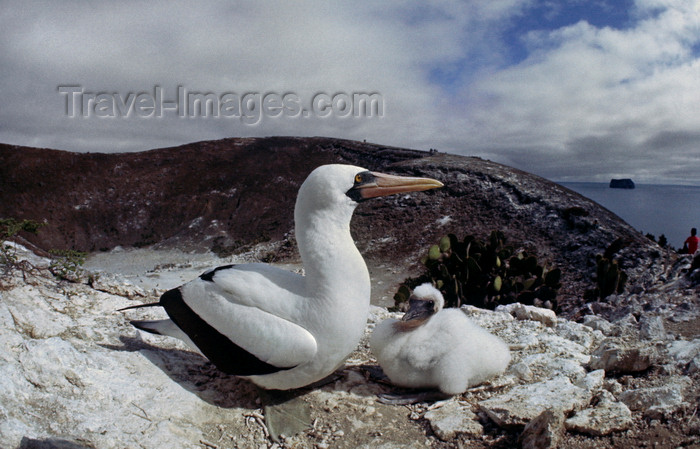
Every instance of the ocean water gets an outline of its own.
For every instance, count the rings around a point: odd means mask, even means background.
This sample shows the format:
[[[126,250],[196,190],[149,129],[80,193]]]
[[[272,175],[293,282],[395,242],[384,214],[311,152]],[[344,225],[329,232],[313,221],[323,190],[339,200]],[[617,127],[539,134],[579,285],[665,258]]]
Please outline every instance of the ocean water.
[[[641,185],[637,184],[635,189],[613,189],[606,183],[572,182],[561,182],[560,184],[595,201],[620,217],[628,223],[645,234],[650,233],[658,239],[661,234],[665,235],[670,245],[675,248],[681,248],[685,240],[690,234],[690,230],[693,226],[700,230],[700,186],[658,185]]]

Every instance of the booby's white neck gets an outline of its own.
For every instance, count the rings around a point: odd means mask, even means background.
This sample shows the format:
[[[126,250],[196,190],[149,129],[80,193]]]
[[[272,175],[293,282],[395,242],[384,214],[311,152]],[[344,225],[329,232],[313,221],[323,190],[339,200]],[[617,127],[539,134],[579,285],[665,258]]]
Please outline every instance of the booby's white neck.
[[[370,285],[369,276],[365,262],[355,245],[350,232],[349,222],[355,207],[349,204],[342,204],[330,209],[319,209],[309,213],[299,213],[303,204],[298,204],[295,216],[295,231],[300,254],[306,275],[307,286],[315,292],[314,296],[318,298],[333,298],[344,297],[349,294],[361,294],[368,298]]]

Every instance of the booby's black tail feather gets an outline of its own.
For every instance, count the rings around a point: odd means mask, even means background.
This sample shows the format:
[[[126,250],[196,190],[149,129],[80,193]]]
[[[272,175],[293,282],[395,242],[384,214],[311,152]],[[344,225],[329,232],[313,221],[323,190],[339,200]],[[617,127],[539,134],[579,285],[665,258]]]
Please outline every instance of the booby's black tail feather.
[[[159,301],[154,303],[140,304],[126,307],[124,308],[119,309],[116,311],[123,311],[133,309],[151,307],[161,306],[162,305]]]

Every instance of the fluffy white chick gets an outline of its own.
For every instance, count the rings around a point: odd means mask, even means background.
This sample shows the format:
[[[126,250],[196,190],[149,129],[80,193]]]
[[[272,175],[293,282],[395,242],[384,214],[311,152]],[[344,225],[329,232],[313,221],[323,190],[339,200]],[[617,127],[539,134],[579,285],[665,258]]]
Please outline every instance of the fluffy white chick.
[[[455,308],[443,309],[444,299],[439,290],[427,283],[416,287],[409,301],[409,309],[401,320],[389,319],[383,321],[376,326],[370,338],[371,349],[387,377],[397,386],[413,388],[436,388],[446,395],[457,395],[468,389],[504,372],[510,362],[509,348],[502,340],[480,327],[467,317],[463,311]]]

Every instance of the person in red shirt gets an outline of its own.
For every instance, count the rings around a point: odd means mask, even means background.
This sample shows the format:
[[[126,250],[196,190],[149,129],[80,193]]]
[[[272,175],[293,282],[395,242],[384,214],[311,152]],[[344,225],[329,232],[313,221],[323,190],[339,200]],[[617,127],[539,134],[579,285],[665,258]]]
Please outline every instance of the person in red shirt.
[[[697,237],[697,229],[692,227],[691,232],[691,236],[687,238],[684,243],[684,247],[687,248],[687,253],[692,255],[697,251],[700,238]]]

